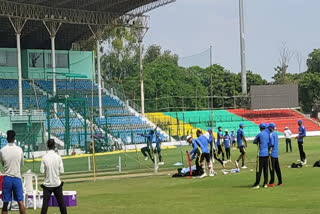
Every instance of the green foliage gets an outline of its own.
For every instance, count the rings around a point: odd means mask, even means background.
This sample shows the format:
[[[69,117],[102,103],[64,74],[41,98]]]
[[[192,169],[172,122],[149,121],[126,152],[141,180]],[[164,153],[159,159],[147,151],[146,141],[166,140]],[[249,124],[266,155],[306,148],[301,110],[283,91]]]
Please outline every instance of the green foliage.
[[[311,112],[313,108],[315,108],[319,105],[320,101],[320,74],[306,72],[300,81],[299,84],[300,100],[301,106],[305,113],[306,112]]]
[[[320,73],[320,49],[314,49],[312,53],[309,54],[309,59],[308,57],[307,62],[308,70],[307,71],[311,73]]]

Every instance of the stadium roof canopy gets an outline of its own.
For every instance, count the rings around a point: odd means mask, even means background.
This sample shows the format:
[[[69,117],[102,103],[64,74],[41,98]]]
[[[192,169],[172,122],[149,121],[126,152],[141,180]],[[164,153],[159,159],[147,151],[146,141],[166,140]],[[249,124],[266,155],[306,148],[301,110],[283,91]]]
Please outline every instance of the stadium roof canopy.
[[[116,19],[122,22],[126,22],[151,10],[175,1],[176,0],[0,0],[0,47],[16,48],[16,41],[15,32],[8,18],[16,19],[27,20],[23,28],[21,35],[21,49],[48,49],[51,47],[49,34],[43,22],[52,21],[62,23],[60,28],[56,36],[56,49],[70,49],[74,42],[87,39],[93,35],[87,26],[100,26],[112,24]]]

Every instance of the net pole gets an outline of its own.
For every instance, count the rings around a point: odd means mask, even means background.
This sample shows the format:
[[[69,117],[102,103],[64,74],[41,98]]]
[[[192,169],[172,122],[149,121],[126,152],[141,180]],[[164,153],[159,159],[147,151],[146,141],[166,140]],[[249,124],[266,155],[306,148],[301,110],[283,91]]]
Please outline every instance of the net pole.
[[[93,112],[94,106],[93,108],[94,99],[93,95],[94,95],[93,91],[94,87],[94,82],[93,84],[94,76],[94,54],[92,54],[92,73],[91,96],[91,132],[92,148],[93,166],[93,180],[95,183],[96,179],[96,167],[95,150],[95,145],[93,133],[94,132],[93,121]]]

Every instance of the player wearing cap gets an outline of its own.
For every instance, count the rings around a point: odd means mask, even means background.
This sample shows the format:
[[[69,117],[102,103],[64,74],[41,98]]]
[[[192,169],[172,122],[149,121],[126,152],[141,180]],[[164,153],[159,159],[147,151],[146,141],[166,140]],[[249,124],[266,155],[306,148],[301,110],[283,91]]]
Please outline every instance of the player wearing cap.
[[[215,159],[216,160],[222,165],[223,168],[225,166],[222,160],[218,158],[216,152],[217,154],[216,150],[218,148],[216,148],[217,146],[215,142],[215,138],[214,136],[211,128],[209,128],[207,133],[209,133],[209,139],[208,137],[210,148],[210,159],[211,157],[213,164]]]
[[[269,150],[271,151],[270,156],[270,166],[269,164],[270,172],[270,177],[271,177],[268,187],[274,187],[274,176],[275,172],[276,172],[278,179],[278,185],[281,186],[282,186],[282,179],[279,161],[278,156],[279,151],[278,140],[278,135],[276,131],[275,132],[275,127],[276,127],[274,123],[270,123],[268,128],[271,134],[270,135],[270,148]]]
[[[224,141],[223,142],[226,153],[227,161],[230,162],[231,162],[230,148],[231,144],[231,138],[229,134],[228,133],[228,129],[225,129]]]
[[[302,120],[298,120],[298,124],[299,128],[298,129],[299,133],[297,137],[296,135],[296,138],[298,142],[298,146],[300,154],[300,159],[302,164],[307,164],[306,154],[305,154],[303,146],[304,140],[304,139],[306,136],[306,130],[303,124]]]
[[[245,157],[246,151],[245,147],[247,147],[247,142],[245,136],[245,134],[243,130],[244,129],[244,125],[245,124],[241,123],[239,124],[239,128],[237,132],[237,142],[240,153],[241,153],[237,160],[235,162],[236,167],[239,168],[239,162],[241,158],[242,160],[242,167],[240,167],[244,169],[248,167],[245,166]],[[241,143],[244,142],[245,144]]]
[[[290,152],[292,152],[291,139],[292,134],[291,130],[287,127],[285,127],[284,135],[286,140],[286,152],[288,152],[288,147],[290,147]]]
[[[159,161],[158,165],[164,165],[164,163],[162,159],[161,151],[161,147],[162,139],[160,136],[160,134],[158,131],[156,134],[156,145],[154,153],[157,153],[158,155]]]
[[[154,136],[154,130],[150,130],[148,135],[140,134],[142,136],[146,138],[147,140],[147,146],[142,148],[141,147],[141,151],[143,155],[145,158],[145,160],[149,160],[148,159],[147,153],[148,154],[150,158],[154,163],[153,152],[153,148],[152,144]]]
[[[236,137],[233,129],[231,132],[231,136],[230,134],[233,149],[235,149],[236,145]]]
[[[223,146],[223,135],[221,130],[223,129],[219,126],[218,128],[217,137],[217,148],[218,150],[217,155],[220,156],[218,155],[222,154],[222,161],[224,161],[225,153],[224,155]]]
[[[269,187],[267,186],[268,180],[268,163],[269,153],[270,141],[270,137],[268,133],[265,128],[266,124],[264,123],[259,124],[260,132],[255,138],[253,142],[255,144],[257,144],[258,148],[258,154],[256,168],[256,180],[252,188],[258,189],[259,187],[260,179],[263,171],[264,177],[264,182],[263,187],[265,188]]]

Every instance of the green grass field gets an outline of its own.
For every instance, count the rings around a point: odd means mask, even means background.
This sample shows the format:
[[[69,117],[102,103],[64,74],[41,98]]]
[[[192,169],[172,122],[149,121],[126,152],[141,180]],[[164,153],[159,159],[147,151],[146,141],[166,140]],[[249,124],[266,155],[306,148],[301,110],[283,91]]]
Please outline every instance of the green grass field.
[[[305,148],[308,161],[308,166],[298,169],[288,169],[288,165],[299,160],[298,148],[293,140],[293,153],[285,153],[285,147],[284,140],[280,140],[280,160],[283,178],[284,186],[265,189],[254,190],[249,188],[255,180],[255,171],[249,171],[255,167],[256,147],[250,143],[248,148],[247,169],[235,174],[222,175],[220,166],[216,163],[214,167],[219,174],[214,177],[209,177],[202,179],[172,178],[168,175],[133,178],[108,179],[104,180],[81,182],[66,183],[64,189],[78,191],[78,207],[69,208],[67,212],[76,214],[89,213],[126,213],[135,214],[150,213],[154,214],[159,213],[240,213],[295,213],[299,214],[314,213],[320,213],[320,168],[311,167],[315,161],[320,159],[320,137],[311,137],[306,139]],[[163,151],[166,165],[160,171],[177,169],[171,165],[181,159],[181,152],[191,148],[182,147]],[[87,168],[78,165],[86,165],[87,161],[74,159],[65,162],[66,170],[76,171]],[[118,155],[100,157],[97,161],[102,170],[109,170],[103,165],[110,165],[112,160],[115,167]],[[127,158],[127,170],[139,169],[137,162]],[[38,163],[30,163],[23,168],[38,167]],[[239,155],[238,150],[231,150],[233,159]],[[144,161],[140,154],[140,160],[149,167],[153,167],[148,161]],[[58,209],[50,208],[48,213],[59,213]],[[28,210],[28,213],[39,213],[40,211]],[[227,168],[234,168],[233,164],[228,164]],[[131,153],[132,158],[136,158],[136,153]],[[145,167],[140,168],[149,171],[153,171]]]

